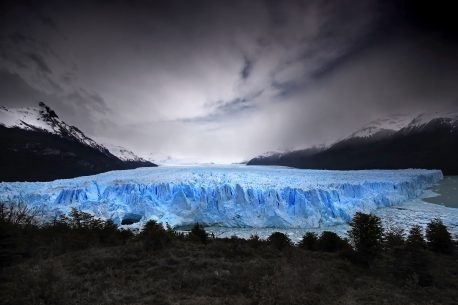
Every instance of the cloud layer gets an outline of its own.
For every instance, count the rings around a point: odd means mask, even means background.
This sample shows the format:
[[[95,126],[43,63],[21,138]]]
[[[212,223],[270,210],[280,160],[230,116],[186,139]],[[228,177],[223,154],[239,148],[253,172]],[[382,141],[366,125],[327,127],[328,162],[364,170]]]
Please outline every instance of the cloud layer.
[[[401,8],[386,1],[158,1],[153,4],[145,1],[107,1],[49,2],[45,4],[13,3],[4,7],[0,33],[0,103],[9,106],[35,105],[38,100],[45,100],[68,122],[76,125],[96,140],[128,147],[143,155],[164,156],[219,162],[239,161],[269,150],[293,149],[326,143],[345,136],[372,119],[390,114],[453,109],[458,102],[456,42],[452,38],[450,25],[439,18],[441,11],[434,11],[432,16],[421,10],[414,11],[407,0]]]

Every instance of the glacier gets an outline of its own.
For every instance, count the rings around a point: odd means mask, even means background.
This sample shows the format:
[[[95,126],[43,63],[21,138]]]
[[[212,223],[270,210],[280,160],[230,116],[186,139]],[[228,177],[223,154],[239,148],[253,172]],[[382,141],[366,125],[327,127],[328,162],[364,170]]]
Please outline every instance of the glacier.
[[[458,240],[458,208],[447,207],[442,205],[425,202],[423,198],[415,198],[398,205],[381,208],[371,212],[380,218],[385,229],[396,228],[404,230],[404,232],[408,232],[412,226],[419,225],[424,231],[431,220],[435,218],[440,218],[454,238]],[[229,238],[233,236],[247,239],[253,235],[257,235],[262,239],[267,239],[273,232],[278,231],[287,235],[293,242],[297,243],[301,241],[305,233],[312,232],[320,234],[324,231],[332,231],[345,238],[350,227],[348,223],[329,226],[324,226],[317,228],[240,228],[214,227],[206,227],[205,230],[217,237],[222,238]]]
[[[0,182],[0,202],[21,202],[32,208],[40,209],[48,218],[69,212],[72,207],[91,213],[98,217],[113,219],[119,225],[125,217],[139,216],[141,224],[150,219],[154,219],[162,223],[167,223],[174,227],[185,226],[196,222],[215,227],[262,228],[318,228],[348,223],[356,212],[372,212],[379,208],[397,205],[421,196],[424,190],[439,182],[443,177],[441,170],[408,169],[404,170],[367,170],[349,171],[307,170],[282,167],[232,165],[228,166],[205,166],[196,166],[141,168],[133,170],[113,171],[96,175],[45,182]]]

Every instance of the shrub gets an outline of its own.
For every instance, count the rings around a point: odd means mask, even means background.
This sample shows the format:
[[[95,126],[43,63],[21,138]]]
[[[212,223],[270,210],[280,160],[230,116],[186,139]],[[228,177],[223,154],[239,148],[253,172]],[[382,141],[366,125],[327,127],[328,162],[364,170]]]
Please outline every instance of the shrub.
[[[320,236],[318,242],[319,248],[321,251],[330,252],[334,252],[345,249],[348,245],[346,241],[339,237],[336,233],[328,231],[323,231]]]
[[[99,227],[99,223],[96,218],[92,215],[88,213],[81,211],[78,210],[74,208],[71,208],[71,210],[69,214],[70,224],[72,228],[77,229],[94,229]]]
[[[453,252],[454,248],[453,241],[449,232],[445,226],[440,219],[436,218],[431,221],[427,226],[426,230],[426,234],[427,244],[430,249],[436,252],[444,253],[448,254]]]
[[[415,225],[410,230],[406,242],[406,247],[399,247],[394,250],[392,255],[393,259],[392,266],[393,273],[397,279],[399,279],[407,283],[422,286],[428,286],[432,284],[433,280],[430,270],[430,259],[426,250],[426,244],[423,236],[421,226]]]
[[[425,249],[419,248],[408,247],[406,248],[395,248],[391,257],[392,258],[391,269],[395,278],[407,284],[412,284],[422,286],[428,286],[432,284],[433,279],[430,270],[430,260]]]
[[[17,249],[16,240],[18,236],[12,232],[10,225],[6,223],[0,222],[0,272],[4,266],[5,267],[13,263],[17,254]]]
[[[163,248],[167,244],[171,241],[169,234],[167,232],[162,225],[158,223],[154,220],[149,220],[144,226],[143,230],[140,234],[140,238],[142,239],[145,250],[158,250]]]
[[[366,214],[357,212],[350,223],[351,228],[348,233],[351,242],[355,249],[357,254],[363,258],[370,260],[379,254],[381,246],[383,231],[380,218],[374,215]]]
[[[318,236],[316,233],[312,232],[307,232],[303,237],[299,244],[299,247],[304,249],[314,251],[318,249]]]
[[[410,248],[418,249],[422,249],[426,248],[426,243],[423,236],[421,227],[418,225],[414,225],[410,230],[407,239],[407,246]]]
[[[201,224],[197,223],[192,227],[192,228],[188,236],[191,240],[202,243],[203,244],[207,244],[208,242],[208,235],[204,228]]]
[[[258,235],[256,234],[253,235],[252,234],[248,240],[249,245],[254,248],[258,248],[262,243],[262,241]]]
[[[8,223],[14,225],[20,225],[24,226],[36,224],[36,217],[38,212],[35,208],[34,210],[29,208],[23,203],[8,203],[0,202],[0,223]]]
[[[274,247],[279,250],[282,250],[292,245],[292,243],[289,237],[284,234],[280,232],[274,232],[267,238],[268,243]]]
[[[177,232],[170,224],[166,223],[166,231],[168,235],[171,240],[180,239],[184,239],[184,233],[180,232]]]

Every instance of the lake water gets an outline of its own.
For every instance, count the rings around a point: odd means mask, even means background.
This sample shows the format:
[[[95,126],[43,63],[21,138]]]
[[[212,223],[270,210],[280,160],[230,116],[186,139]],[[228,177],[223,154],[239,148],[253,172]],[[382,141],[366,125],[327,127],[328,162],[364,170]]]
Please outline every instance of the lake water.
[[[431,188],[431,191],[435,193],[433,197],[424,198],[424,201],[431,203],[438,204],[454,208],[458,208],[458,176],[445,176],[441,183]]]

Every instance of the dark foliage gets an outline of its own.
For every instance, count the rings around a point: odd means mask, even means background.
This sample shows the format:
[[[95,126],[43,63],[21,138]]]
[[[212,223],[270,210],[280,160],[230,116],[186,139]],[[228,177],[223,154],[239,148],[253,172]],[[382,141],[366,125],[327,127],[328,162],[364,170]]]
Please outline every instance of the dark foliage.
[[[356,252],[359,257],[367,262],[370,261],[380,254],[383,232],[380,218],[374,215],[371,215],[358,212],[354,216],[350,224],[351,229],[347,232],[351,242],[354,247]]]
[[[133,234],[129,231],[119,230],[115,224],[110,220],[103,220],[96,218],[90,214],[74,209],[72,209],[68,217],[62,216],[49,223],[38,225],[36,221],[35,211],[29,209],[21,204],[12,203],[8,204],[4,203],[0,203],[0,249],[1,265],[3,266],[20,262],[31,257],[49,257],[72,251],[86,249],[90,247],[101,247],[121,245],[133,238]]]
[[[282,250],[288,248],[293,245],[289,237],[283,233],[279,232],[274,232],[268,237],[267,241],[270,245],[277,249],[281,251]]]
[[[158,250],[164,248],[167,244],[171,242],[172,236],[166,231],[162,225],[158,223],[154,220],[149,220],[144,226],[142,231],[139,236],[143,242],[145,250]]]
[[[248,240],[249,244],[254,248],[258,248],[262,245],[263,241],[257,234],[254,234],[253,236],[252,234]]]
[[[412,249],[422,249],[426,248],[426,242],[425,242],[421,227],[418,225],[414,225],[410,230],[406,242],[408,247]]]
[[[421,226],[415,225],[410,230],[404,247],[399,247],[395,248],[392,254],[392,265],[391,263],[392,272],[397,279],[402,281],[407,284],[412,284],[422,286],[429,286],[432,284],[433,280],[430,269],[430,265],[431,263],[428,252],[426,250],[426,243],[423,236]]]
[[[349,246],[348,242],[337,235],[336,233],[328,231],[324,231],[320,236],[318,242],[319,248],[321,251],[330,252],[335,252],[349,248]]]
[[[207,244],[209,239],[207,233],[202,225],[198,223],[196,223],[192,228],[188,236],[191,240],[204,244]]]
[[[311,232],[307,232],[303,237],[299,244],[299,247],[304,249],[307,250],[313,251],[317,250],[319,246],[318,239],[318,235],[315,233]]]
[[[394,276],[404,284],[410,284],[422,286],[424,287],[432,284],[433,280],[430,269],[430,264],[431,264],[429,256],[425,249],[416,249],[409,247],[405,248],[398,248],[394,250],[392,256],[391,269]]]
[[[196,224],[188,237],[153,221],[148,222],[136,238],[128,231],[119,231],[111,221],[102,221],[81,211],[73,210],[68,217],[61,217],[49,224],[38,226],[33,220],[22,223],[12,216],[0,218],[0,256],[3,260],[0,275],[0,304],[194,304],[380,304],[453,304],[457,297],[458,266],[456,255],[441,255],[424,247],[420,228],[413,228],[407,242],[401,243],[403,233],[393,230],[386,234],[378,258],[371,263],[370,271],[355,264],[351,256],[341,253],[354,253],[348,242],[331,232],[323,232],[318,240],[316,251],[303,251],[294,246],[286,235],[275,232],[265,242],[256,235],[247,240],[235,237],[210,239],[202,226]],[[299,246],[306,249],[313,249],[317,238],[315,234],[306,234]],[[12,214],[21,216],[21,208]],[[205,237],[206,246],[202,246],[202,237]]]
[[[454,245],[452,240],[451,235],[448,231],[446,226],[442,222],[440,219],[433,219],[427,226],[426,230],[426,234],[427,244],[430,249],[434,251],[448,254],[452,253],[454,249]]]
[[[384,233],[383,240],[383,246],[385,250],[390,251],[394,250],[398,248],[404,247],[405,245],[404,231],[402,229],[396,228],[391,228],[391,229]]]

